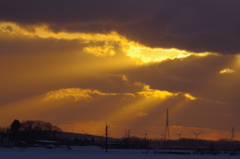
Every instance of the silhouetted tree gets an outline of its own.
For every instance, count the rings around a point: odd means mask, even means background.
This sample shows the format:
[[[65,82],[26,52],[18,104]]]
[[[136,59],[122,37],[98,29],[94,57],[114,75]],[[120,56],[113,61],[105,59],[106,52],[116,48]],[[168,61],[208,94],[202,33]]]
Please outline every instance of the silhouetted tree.
[[[21,122],[20,124],[19,120],[15,119],[10,126],[10,129],[11,135],[10,135],[12,140],[19,140],[20,134]]]
[[[21,126],[21,122],[20,124],[19,120],[15,119],[12,123],[10,127],[11,132],[14,133],[19,133],[20,128]]]
[[[10,128],[7,127],[0,127],[0,133],[2,134],[6,134],[8,129]]]

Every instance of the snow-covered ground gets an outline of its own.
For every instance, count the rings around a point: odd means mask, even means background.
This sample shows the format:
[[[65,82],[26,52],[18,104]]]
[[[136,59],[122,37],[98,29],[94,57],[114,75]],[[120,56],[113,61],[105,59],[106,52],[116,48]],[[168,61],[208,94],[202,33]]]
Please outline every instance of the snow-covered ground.
[[[166,159],[229,159],[227,158],[235,159],[240,158],[240,155],[233,156],[229,156],[229,154],[209,155],[185,155],[163,154],[154,154],[152,150],[150,151],[146,154],[142,154],[142,150],[114,150],[110,149],[106,154],[105,150],[98,147],[94,147],[91,146],[87,147],[72,147],[72,150],[68,150],[67,148],[45,149],[47,148],[25,148],[27,149],[14,148],[8,149],[10,148],[0,148],[0,159],[81,159],[135,159],[150,159],[148,158],[155,159],[163,158]]]

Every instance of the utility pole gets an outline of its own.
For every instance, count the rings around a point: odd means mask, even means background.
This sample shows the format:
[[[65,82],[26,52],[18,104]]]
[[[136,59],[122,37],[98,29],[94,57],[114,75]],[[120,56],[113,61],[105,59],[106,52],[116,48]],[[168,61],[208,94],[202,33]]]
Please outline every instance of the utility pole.
[[[148,148],[148,143],[147,139],[148,135],[148,131],[147,129],[145,134],[143,134],[144,136],[144,147],[147,148]]]
[[[128,128],[127,135],[130,140],[130,129],[129,130]]]
[[[161,141],[162,141],[162,146],[164,147],[164,129],[162,133],[160,136],[162,136],[162,137]],[[159,144],[159,148],[161,145],[161,144]],[[160,143],[161,143],[161,142],[160,142]]]
[[[148,131],[147,129],[145,134],[143,134],[146,142],[148,135],[148,133],[147,135]]]
[[[105,132],[106,138],[106,142],[105,149],[106,147],[106,152],[108,152],[108,126],[106,121],[106,134]]]
[[[124,137],[130,138],[130,129],[125,129],[125,133]]]
[[[232,127],[232,135],[231,140],[234,141],[234,127]]]
[[[164,141],[164,129],[161,135],[162,137],[162,141]]]
[[[127,138],[130,145],[131,145],[130,140],[130,129],[128,129],[127,132]]]

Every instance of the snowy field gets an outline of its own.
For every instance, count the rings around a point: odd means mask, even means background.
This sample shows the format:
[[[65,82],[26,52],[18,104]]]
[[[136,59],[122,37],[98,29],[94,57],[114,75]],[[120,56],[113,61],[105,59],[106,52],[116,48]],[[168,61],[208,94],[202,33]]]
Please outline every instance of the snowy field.
[[[230,158],[231,159],[235,159],[240,158],[240,155],[233,156],[229,156],[229,154],[209,155],[185,155],[163,154],[154,154],[153,151],[148,151],[150,152],[146,154],[142,154],[142,150],[114,150],[110,149],[106,154],[105,150],[97,147],[73,147],[71,151],[65,148],[48,149],[44,148],[25,148],[27,149],[14,148],[8,149],[10,148],[0,148],[0,159],[157,159],[161,158],[166,159],[226,159]]]

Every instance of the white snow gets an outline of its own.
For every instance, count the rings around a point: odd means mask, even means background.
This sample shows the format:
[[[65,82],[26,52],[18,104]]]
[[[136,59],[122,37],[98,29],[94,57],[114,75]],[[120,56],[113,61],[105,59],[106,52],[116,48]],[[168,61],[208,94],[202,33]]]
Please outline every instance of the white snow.
[[[104,149],[94,146],[80,147],[76,146],[69,150],[63,147],[54,149],[38,148],[0,148],[0,159],[81,159],[135,159],[150,159],[148,158],[155,159],[163,158],[166,159],[229,159],[227,158],[235,159],[239,159],[240,155],[233,156],[229,156],[229,154],[209,155],[208,154],[204,155],[185,155],[163,154],[154,154],[152,150],[145,154],[142,153],[143,150],[121,150],[109,149],[107,153],[106,153]]]

